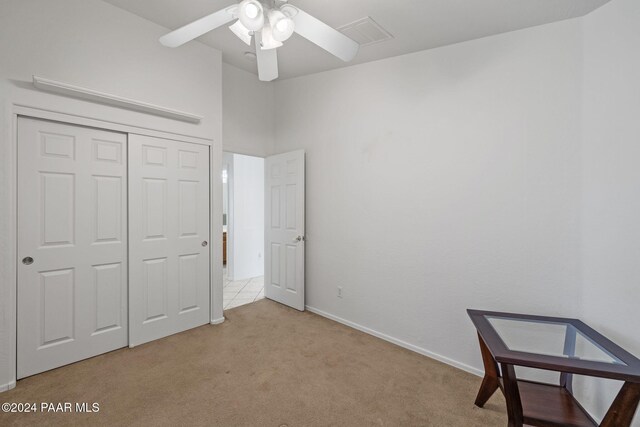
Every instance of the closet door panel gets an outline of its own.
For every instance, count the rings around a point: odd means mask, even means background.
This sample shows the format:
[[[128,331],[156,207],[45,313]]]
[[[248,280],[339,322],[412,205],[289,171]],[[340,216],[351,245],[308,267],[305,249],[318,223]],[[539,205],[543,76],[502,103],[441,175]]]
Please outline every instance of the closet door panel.
[[[17,345],[18,379],[125,346],[128,342],[127,307],[127,212],[126,185],[127,137],[123,134],[95,129],[21,117],[18,121],[18,305]]]
[[[136,135],[131,135],[129,145],[130,288],[130,345],[133,346],[205,324],[209,322],[209,275],[210,271],[209,234],[209,146],[200,145]]]

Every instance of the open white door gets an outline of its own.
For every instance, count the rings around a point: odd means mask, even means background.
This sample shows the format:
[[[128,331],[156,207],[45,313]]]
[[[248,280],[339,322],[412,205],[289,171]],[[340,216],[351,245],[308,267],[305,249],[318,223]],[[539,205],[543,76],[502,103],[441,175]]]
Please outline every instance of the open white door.
[[[129,344],[134,346],[208,323],[210,318],[209,277],[210,273],[209,230],[209,147],[200,145],[138,135],[130,135],[129,144],[129,255],[129,323],[130,327]]]
[[[305,226],[305,150],[299,150],[266,158],[265,171],[265,297],[304,312],[305,304],[304,270]]]

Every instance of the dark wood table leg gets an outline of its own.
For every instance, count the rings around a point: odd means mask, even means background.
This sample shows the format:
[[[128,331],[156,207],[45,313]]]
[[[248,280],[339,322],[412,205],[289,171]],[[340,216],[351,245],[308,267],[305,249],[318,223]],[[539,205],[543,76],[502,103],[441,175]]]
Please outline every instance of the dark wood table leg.
[[[488,348],[479,334],[478,336],[483,361],[485,374],[474,404],[479,407],[483,407],[484,405],[499,387],[499,379],[498,368],[496,363]]]
[[[603,427],[629,427],[631,424],[640,400],[640,383],[635,383],[625,382],[611,406],[607,412],[600,426]]]
[[[508,418],[508,427],[523,427],[523,412],[517,380],[514,367],[513,365],[501,364],[503,382],[505,398],[507,406]]]

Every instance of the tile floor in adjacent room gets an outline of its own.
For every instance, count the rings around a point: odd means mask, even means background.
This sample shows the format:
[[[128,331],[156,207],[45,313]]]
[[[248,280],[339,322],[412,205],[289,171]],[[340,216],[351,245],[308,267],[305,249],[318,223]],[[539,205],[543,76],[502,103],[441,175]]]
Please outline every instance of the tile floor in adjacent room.
[[[224,310],[229,309],[257,301],[264,298],[264,277],[262,276],[243,280],[231,281],[227,278],[225,270],[224,280],[223,303]]]

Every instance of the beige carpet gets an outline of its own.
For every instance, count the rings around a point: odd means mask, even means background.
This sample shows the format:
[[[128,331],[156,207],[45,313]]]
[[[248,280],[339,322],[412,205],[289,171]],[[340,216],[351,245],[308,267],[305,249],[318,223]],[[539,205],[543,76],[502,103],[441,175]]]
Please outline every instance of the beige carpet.
[[[0,425],[154,425],[278,426],[503,426],[507,424],[505,403],[498,392],[483,409],[475,408],[473,402],[481,379],[474,376],[308,312],[301,313],[267,300],[225,311],[227,319],[222,325],[202,327],[131,349],[123,349],[21,380],[14,390],[0,394],[0,402],[99,402],[99,413],[72,414],[0,414]]]

